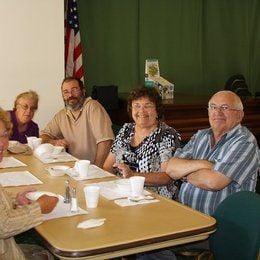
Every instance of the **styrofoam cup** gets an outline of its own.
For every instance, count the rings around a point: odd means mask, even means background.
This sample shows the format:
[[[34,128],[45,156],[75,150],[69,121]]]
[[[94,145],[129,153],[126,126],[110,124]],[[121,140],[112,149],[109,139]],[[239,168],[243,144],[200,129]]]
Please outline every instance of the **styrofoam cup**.
[[[80,161],[76,161],[75,166],[77,173],[78,171],[79,176],[83,178],[86,177],[87,177],[88,173],[88,170],[90,165],[90,161],[88,160],[78,160]]]
[[[27,137],[27,143],[29,147],[33,150],[34,150],[34,140],[38,139],[37,138],[36,136],[29,136],[31,137]]]
[[[98,205],[99,198],[100,188],[99,186],[87,186],[85,187],[84,188],[84,192],[86,203],[86,207],[89,208],[96,208]]]
[[[132,196],[139,196],[143,195],[143,191],[144,187],[145,177],[141,176],[135,176],[128,178],[130,179],[132,194]]]

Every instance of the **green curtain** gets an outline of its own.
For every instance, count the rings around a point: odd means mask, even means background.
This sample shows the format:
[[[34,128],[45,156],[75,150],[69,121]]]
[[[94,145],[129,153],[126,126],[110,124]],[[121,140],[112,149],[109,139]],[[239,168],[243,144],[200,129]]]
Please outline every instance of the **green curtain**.
[[[118,85],[120,93],[128,92],[138,84],[143,84],[145,59],[150,58],[158,58],[161,76],[174,83],[176,92],[181,93],[203,94],[208,95],[224,88],[226,80],[233,74],[241,73],[245,76],[250,90],[253,94],[260,89],[260,15],[260,0],[254,0],[111,0],[78,0],[80,27],[83,49],[83,59],[85,75],[85,82],[90,93],[93,85],[109,85],[113,84]]]

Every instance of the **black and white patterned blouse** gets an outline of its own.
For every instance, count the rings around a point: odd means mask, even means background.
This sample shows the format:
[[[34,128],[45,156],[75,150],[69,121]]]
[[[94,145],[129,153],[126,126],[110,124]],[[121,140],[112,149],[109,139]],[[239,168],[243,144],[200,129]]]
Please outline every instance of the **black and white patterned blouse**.
[[[116,162],[121,163],[123,162],[129,166],[129,167],[137,172],[143,172],[145,173],[150,172],[154,174],[159,171],[162,163],[169,160],[173,155],[175,151],[180,145],[180,135],[174,128],[170,127],[163,122],[159,122],[157,128],[148,136],[136,147],[132,147],[130,144],[135,132],[135,123],[127,123],[123,125],[115,139],[111,148],[111,152],[116,156]],[[160,194],[169,198],[173,198],[176,188],[173,182],[166,186],[161,186],[147,187]]]

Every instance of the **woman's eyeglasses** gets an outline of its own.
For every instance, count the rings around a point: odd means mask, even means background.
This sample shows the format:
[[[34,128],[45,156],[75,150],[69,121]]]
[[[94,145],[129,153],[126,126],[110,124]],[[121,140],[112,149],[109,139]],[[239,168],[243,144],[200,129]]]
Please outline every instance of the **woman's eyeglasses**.
[[[24,110],[27,111],[28,109],[32,112],[35,112],[37,109],[37,107],[31,107],[26,104],[19,104],[21,103],[17,104]]]

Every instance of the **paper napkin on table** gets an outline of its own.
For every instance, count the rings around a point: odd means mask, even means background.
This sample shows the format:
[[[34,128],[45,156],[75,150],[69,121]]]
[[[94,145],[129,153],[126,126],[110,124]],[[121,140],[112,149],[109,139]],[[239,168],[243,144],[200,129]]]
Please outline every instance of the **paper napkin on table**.
[[[133,206],[143,204],[153,203],[155,202],[159,202],[159,200],[158,199],[148,200],[132,201],[127,198],[123,198],[125,199],[118,199],[114,201],[117,205],[122,206],[120,207]]]
[[[103,225],[106,219],[104,218],[100,218],[102,219],[90,219],[82,222],[77,225],[77,229],[78,228],[86,229],[96,227]]]
[[[43,219],[46,220],[58,218],[75,216],[76,215],[87,214],[89,213],[85,210],[79,207],[77,212],[71,212],[71,207],[70,203],[64,203],[64,197],[58,194],[59,200],[56,206],[51,212],[47,214],[43,214]]]

